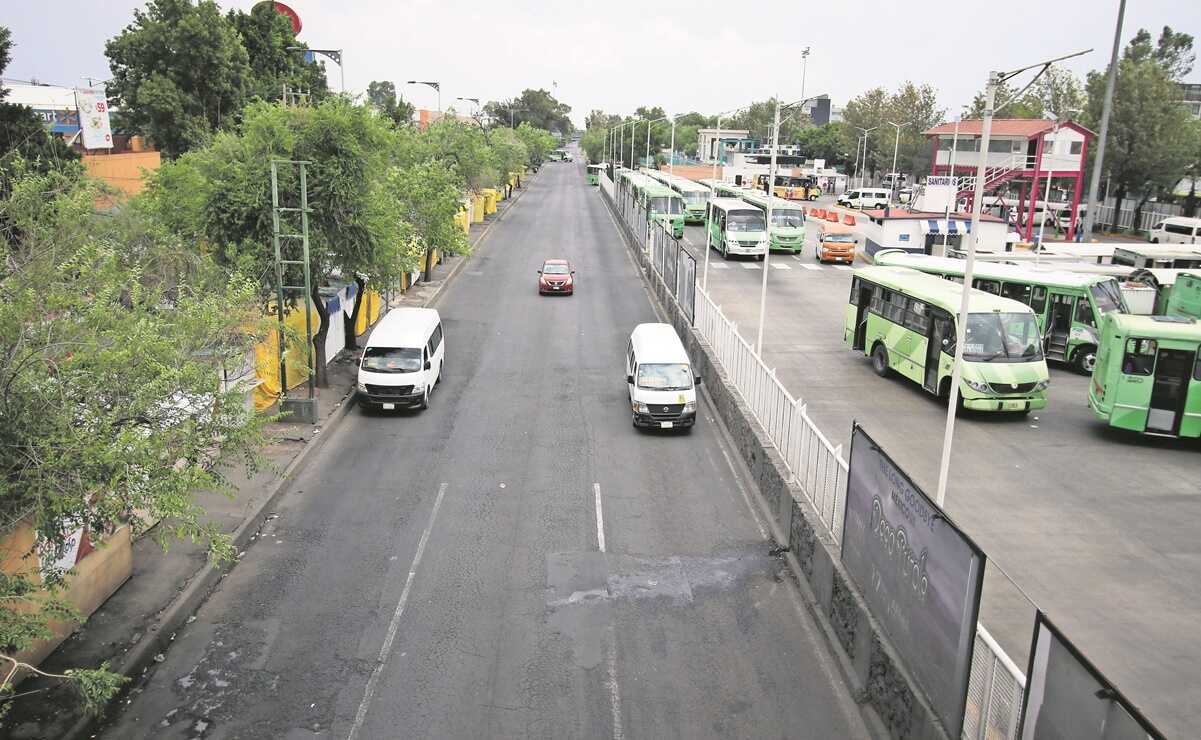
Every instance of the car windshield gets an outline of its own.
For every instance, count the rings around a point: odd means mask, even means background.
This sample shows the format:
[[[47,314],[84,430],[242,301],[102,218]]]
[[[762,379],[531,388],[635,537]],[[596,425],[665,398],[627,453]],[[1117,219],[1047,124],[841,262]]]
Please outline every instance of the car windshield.
[[[765,218],[763,213],[759,211],[738,211],[736,212],[729,212],[727,220],[727,230],[733,232],[744,232],[763,231],[765,227]]]
[[[543,267],[543,274],[550,275],[563,275],[569,273],[568,265],[547,263]]]
[[[1125,311],[1123,299],[1118,284],[1116,280],[1108,280],[1093,285],[1090,289],[1093,300],[1102,315],[1113,311]]]
[[[822,241],[840,243],[852,243],[855,241],[855,237],[851,234],[843,234],[827,234],[822,237]]]
[[[421,370],[422,350],[418,348],[394,348],[369,346],[365,349],[363,357],[362,368],[373,372],[388,373],[400,373],[415,372]]]
[[[969,315],[963,357],[965,361],[980,362],[1035,362],[1043,359],[1040,334],[1033,313],[974,313]]]
[[[639,388],[657,390],[685,390],[693,388],[693,381],[688,364],[641,364],[638,368],[637,384]]]
[[[777,210],[773,209],[772,216],[772,225],[775,227],[796,228],[803,226],[803,215],[801,211],[797,210]]]

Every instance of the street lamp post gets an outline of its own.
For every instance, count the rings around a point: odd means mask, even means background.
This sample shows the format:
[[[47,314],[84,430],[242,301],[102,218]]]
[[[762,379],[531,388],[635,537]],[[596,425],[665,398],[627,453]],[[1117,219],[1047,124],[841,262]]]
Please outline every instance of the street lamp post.
[[[772,143],[772,150],[769,168],[765,230],[766,242],[763,267],[756,348],[756,355],[762,358],[762,348],[764,331],[768,273],[770,271],[771,229],[774,195],[774,181],[776,174],[779,143],[780,111],[779,99],[776,95],[773,120]]]
[[[1100,184],[1100,178],[1103,166],[1113,99],[1126,0],[1120,0],[1119,9],[1106,85],[1099,135],[1097,154],[1090,180],[1089,194],[1086,208],[1084,228],[1084,238],[1091,238],[1093,229],[1096,222],[1097,201]],[[1114,222],[1122,204],[1117,202],[1114,209]]]
[[[344,57],[344,49],[323,49],[309,48],[298,46],[289,46],[284,49],[288,51],[302,51],[322,54],[329,58],[338,64],[340,72],[340,78],[341,92],[345,94]]]
[[[854,128],[861,131],[864,140],[863,147],[862,169],[866,169],[867,161],[868,133],[875,130],[880,126],[875,126],[868,128],[855,126]],[[860,168],[858,154],[858,148],[857,146],[856,173],[858,175],[859,185],[863,186],[863,177],[858,171]]]
[[[440,82],[436,81],[424,81],[410,80],[405,83],[408,85],[424,85],[432,88],[437,92],[438,110],[440,115],[442,111],[441,101]]]
[[[802,63],[802,77],[801,94],[803,99],[805,93],[805,87],[807,71],[807,62],[810,52],[810,47],[806,47],[801,51]]]
[[[669,161],[669,174],[674,175],[675,140],[676,120],[674,116],[671,120],[671,131]]]
[[[707,277],[709,269],[709,254],[711,250],[712,229],[709,222],[712,216],[712,203],[707,205],[706,224],[706,244],[702,280],[702,288],[707,290]],[[718,114],[716,124],[716,149],[713,156],[712,169],[712,181],[716,183],[718,156],[721,150],[721,125],[722,115]],[[711,188],[710,200],[717,195],[715,188]]]
[[[943,243],[944,251],[943,256],[946,256],[946,251],[949,239],[949,216],[953,202],[957,201],[958,195],[958,179],[955,173],[955,164],[960,123],[962,116],[960,116],[956,119],[949,161],[949,166],[952,191],[951,198],[947,200],[944,215],[945,229]]]
[[[1056,62],[1084,54],[1091,49],[1008,72],[991,72],[986,86],[981,136],[973,192],[971,219],[968,237],[968,246],[964,268],[962,297],[957,321],[958,329],[956,341],[953,367],[948,396],[948,408],[940,461],[938,485],[935,501],[939,507],[944,507],[955,421],[959,399],[959,385],[961,381],[964,346],[967,341],[966,331],[968,324],[969,302],[972,286],[976,249],[980,231],[979,224],[982,213],[985,174],[997,89],[1008,80],[1023,72],[1036,67],[1043,67],[1039,75]]]
[[[899,147],[899,134],[900,130],[909,124],[900,124],[889,121],[887,123],[895,128],[896,132],[894,143],[894,155],[892,163],[891,175],[893,176],[890,192],[890,201],[895,195],[897,182],[896,177],[897,160]]]

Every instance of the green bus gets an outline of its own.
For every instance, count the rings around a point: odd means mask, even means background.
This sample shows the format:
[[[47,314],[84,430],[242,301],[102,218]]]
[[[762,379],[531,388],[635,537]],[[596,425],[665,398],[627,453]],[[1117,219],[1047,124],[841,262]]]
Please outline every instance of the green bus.
[[[1098,328],[1104,315],[1112,311],[1128,312],[1118,281],[1109,275],[1035,269],[1031,266],[977,261],[973,276],[973,287],[1024,303],[1033,309],[1044,337],[1044,351],[1047,359],[1068,364],[1084,375],[1089,375],[1095,366],[1098,343]],[[966,260],[935,257],[890,249],[877,252],[873,261],[878,265],[908,267],[960,282],[963,278]]]
[[[1111,312],[1104,317],[1101,329],[1102,341],[1089,389],[1088,403],[1098,418],[1115,427],[1150,435],[1201,438],[1201,324],[1195,318],[1176,316],[1140,316]]]
[[[764,261],[768,245],[764,212],[740,198],[713,197],[709,202],[707,225],[710,246],[720,252],[724,259],[729,259],[731,255],[752,256]]]
[[[679,194],[685,204],[685,224],[703,224],[705,220],[707,205],[711,193],[711,189],[691,179],[659,170],[651,170],[646,173]]]
[[[871,266],[854,270],[844,329],[844,342],[852,349],[871,357],[873,369],[882,378],[894,372],[921,385],[927,391],[943,398],[949,397],[957,338],[964,337],[959,407],[982,411],[1009,411],[1022,413],[1045,408],[1049,377],[1036,318],[1031,308],[1024,303],[973,289],[965,328],[957,324],[964,285],[906,268]]]
[[[649,219],[661,222],[677,239],[682,238],[684,231],[684,208],[683,201],[677,193],[659,182],[640,172],[627,171],[622,174],[622,180],[636,202],[647,212]]]
[[[1156,291],[1155,307],[1152,313],[1159,315],[1177,315],[1201,319],[1201,270],[1193,270],[1158,268],[1143,268],[1134,270],[1129,277],[1130,281],[1153,287]]]
[[[606,165],[602,164],[588,164],[586,170],[586,177],[589,185],[598,185],[600,173],[606,170]]]
[[[800,253],[804,245],[805,219],[803,208],[795,202],[777,197],[772,200],[771,223],[769,227],[770,247],[773,251],[786,251],[795,254]],[[741,196],[743,200],[761,209],[766,216],[768,198],[765,194],[755,191],[745,191]]]

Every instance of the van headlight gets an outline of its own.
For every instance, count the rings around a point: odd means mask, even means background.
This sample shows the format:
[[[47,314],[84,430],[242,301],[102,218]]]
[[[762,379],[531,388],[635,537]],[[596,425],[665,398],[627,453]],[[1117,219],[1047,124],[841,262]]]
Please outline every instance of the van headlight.
[[[1049,387],[1050,383],[1049,379],[1039,381],[1035,386],[1034,389],[1036,391],[1044,391]]]
[[[356,387],[359,392],[363,393],[367,393],[367,388],[365,384],[361,382],[359,382]]]
[[[642,402],[634,401],[632,404],[633,413],[650,414],[647,404]]]
[[[683,414],[694,414],[696,411],[696,401],[688,402],[684,403]]]
[[[990,393],[991,389],[987,382],[970,380],[971,379],[963,379],[965,384],[972,389],[980,393]]]
[[[761,248],[766,248],[768,245],[768,241],[767,239],[763,239],[758,242],[757,246]]]
[[[739,247],[739,245],[737,241],[733,239],[727,239],[725,243],[728,250],[729,249],[735,249]]]

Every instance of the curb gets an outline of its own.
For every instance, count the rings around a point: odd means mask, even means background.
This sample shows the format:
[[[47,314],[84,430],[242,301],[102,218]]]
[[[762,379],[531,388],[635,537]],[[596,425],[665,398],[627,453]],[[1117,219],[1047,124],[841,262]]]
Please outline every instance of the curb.
[[[174,635],[206,600],[220,579],[237,565],[237,559],[228,563],[207,563],[160,613],[143,638],[127,650],[112,670],[131,679],[153,661],[153,656],[168,649]],[[341,406],[333,413],[314,440],[310,439],[283,470],[275,488],[256,510],[243,520],[231,537],[234,548],[240,552],[262,525],[268,512],[288,490],[313,455],[337,429],[357,401],[352,386],[340,402]],[[77,740],[86,736],[104,716],[93,717],[85,714],[62,735],[62,740]],[[429,307],[437,301],[470,259],[468,254],[453,267],[436,291],[423,302],[423,307]],[[500,223],[528,190],[528,186],[522,188],[500,215],[485,228],[472,247],[479,248],[496,224]],[[109,703],[110,707],[125,694],[124,689]]]

